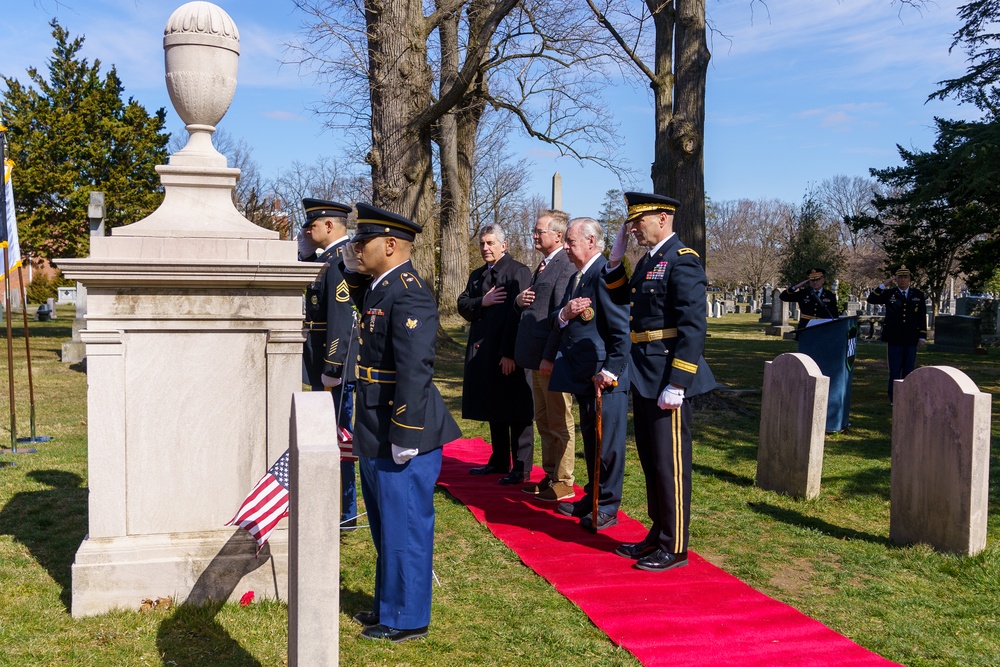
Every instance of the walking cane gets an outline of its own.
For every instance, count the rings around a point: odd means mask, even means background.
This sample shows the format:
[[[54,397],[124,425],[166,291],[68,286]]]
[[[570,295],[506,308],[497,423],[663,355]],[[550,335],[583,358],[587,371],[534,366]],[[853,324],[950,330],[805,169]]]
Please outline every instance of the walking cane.
[[[597,526],[599,509],[598,508],[603,435],[602,434],[602,404],[603,402],[601,388],[596,388],[596,431],[595,454],[594,470],[592,478],[592,519],[591,532],[596,534],[598,529]],[[610,384],[613,387],[617,386],[617,379]]]

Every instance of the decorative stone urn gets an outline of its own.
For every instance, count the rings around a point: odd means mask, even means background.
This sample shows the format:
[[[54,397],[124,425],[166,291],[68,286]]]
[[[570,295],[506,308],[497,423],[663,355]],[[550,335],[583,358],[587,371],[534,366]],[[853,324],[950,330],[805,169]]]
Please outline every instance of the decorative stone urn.
[[[168,20],[164,40],[167,84],[173,104],[191,134],[186,146],[158,169],[165,192],[163,204],[147,218],[113,230],[111,236],[93,238],[90,257],[56,261],[66,276],[84,283],[89,294],[86,327],[79,334],[86,345],[88,384],[89,529],[72,565],[72,614],[80,617],[118,607],[137,608],[143,599],[173,596],[176,602],[235,599],[251,588],[258,595],[284,598],[287,590],[287,530],[280,526],[257,559],[254,542],[244,530],[226,526],[248,491],[288,446],[291,394],[301,389],[302,292],[320,266],[297,262],[295,243],[246,220],[231,202],[238,174],[210,142],[234,95],[240,39],[234,22],[221,8],[204,1],[182,5]]]

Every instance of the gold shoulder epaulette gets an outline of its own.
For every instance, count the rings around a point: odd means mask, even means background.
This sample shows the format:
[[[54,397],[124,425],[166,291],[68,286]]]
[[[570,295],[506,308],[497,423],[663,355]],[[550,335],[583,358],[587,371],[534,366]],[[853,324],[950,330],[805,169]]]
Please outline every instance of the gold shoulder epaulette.
[[[409,286],[414,284],[417,288],[422,287],[422,285],[418,277],[412,273],[406,272],[400,273],[400,279],[408,290]]]
[[[678,255],[694,254],[695,256],[700,258],[700,255],[694,250],[690,248],[684,248],[678,249]]]

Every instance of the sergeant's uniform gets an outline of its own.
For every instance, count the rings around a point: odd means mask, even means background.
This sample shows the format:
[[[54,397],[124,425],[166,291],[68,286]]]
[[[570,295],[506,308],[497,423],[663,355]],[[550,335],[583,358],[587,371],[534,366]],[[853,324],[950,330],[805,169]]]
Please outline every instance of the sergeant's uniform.
[[[927,338],[926,296],[911,284],[905,292],[897,286],[886,288],[881,284],[867,296],[867,303],[885,305],[885,315],[880,339],[887,343],[887,359],[889,370],[887,393],[891,403],[893,396],[893,380],[905,378],[915,367],[918,342]],[[897,276],[910,276],[910,271],[904,266],[897,271]]]
[[[798,304],[799,310],[798,329],[805,328],[810,320],[819,319],[832,319],[837,318],[839,312],[836,295],[830,290],[824,287],[818,294],[810,286],[806,285],[798,289],[792,286],[783,291],[779,295],[780,300],[787,302],[793,302]]]
[[[375,279],[356,273],[346,274],[352,295],[362,312],[357,353],[357,398],[353,453],[359,456],[363,494],[377,556],[373,610],[382,625],[397,629],[425,628],[430,622],[434,525],[433,488],[441,468],[443,445],[462,436],[433,381],[438,312],[433,293],[408,262]],[[357,240],[390,235],[413,240],[420,227],[405,218],[359,202]],[[419,452],[402,466],[394,462],[391,445]]]
[[[684,400],[680,409],[663,410],[656,404],[661,392],[670,384],[685,387],[685,399],[713,390],[716,382],[702,356],[707,326],[706,297],[707,278],[697,252],[687,249],[674,233],[640,260],[629,279],[622,264],[603,275],[615,302],[630,304],[630,377],[632,386],[635,440],[646,483],[648,511],[652,524],[644,542],[670,554],[685,554],[688,548],[691,487],[692,445],[690,426],[693,414],[689,400]],[[656,210],[674,211],[677,201],[664,197],[640,193],[626,193],[630,220]]]
[[[341,384],[331,390],[338,423],[351,431],[354,386],[353,365],[346,365],[346,356],[354,334],[355,309],[340,264],[348,238],[344,236],[313,259],[324,264],[316,278],[306,289],[306,312],[304,325],[308,333],[303,353],[308,383],[313,390],[326,391],[321,379],[321,375],[342,379]],[[342,461],[341,466],[342,498],[341,507],[341,523],[350,522],[353,527],[357,514],[355,466],[352,461]],[[344,225],[351,207],[336,202],[307,198],[302,200],[307,224],[319,218],[343,218]]]

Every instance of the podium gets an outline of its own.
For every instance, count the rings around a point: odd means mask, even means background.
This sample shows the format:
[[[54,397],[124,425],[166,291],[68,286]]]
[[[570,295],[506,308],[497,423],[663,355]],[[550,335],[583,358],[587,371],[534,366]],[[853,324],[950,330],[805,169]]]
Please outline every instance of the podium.
[[[858,317],[844,317],[832,320],[815,321],[805,328],[797,331],[798,351],[810,357],[816,362],[822,373],[830,378],[826,427],[826,432],[838,432],[848,427],[849,419],[852,381],[858,331]]]

